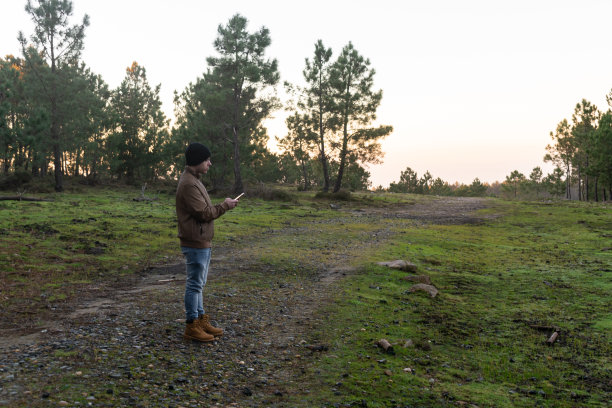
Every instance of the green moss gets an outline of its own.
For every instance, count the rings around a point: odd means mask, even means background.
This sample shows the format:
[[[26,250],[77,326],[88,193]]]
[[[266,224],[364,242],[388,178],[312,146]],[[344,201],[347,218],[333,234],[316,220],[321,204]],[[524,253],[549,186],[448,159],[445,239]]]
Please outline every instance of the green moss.
[[[333,358],[324,358],[316,368],[328,384],[343,383],[333,391],[324,391],[318,402],[347,405],[363,399],[370,406],[402,405],[437,406],[453,405],[456,400],[483,406],[509,407],[518,406],[576,406],[577,396],[590,395],[580,404],[597,406],[607,398],[603,392],[610,377],[610,364],[606,357],[612,353],[611,328],[609,285],[612,277],[611,259],[601,247],[606,245],[601,236],[601,230],[612,230],[612,219],[609,207],[570,203],[548,205],[497,202],[495,207],[482,213],[496,216],[483,225],[433,225],[420,227],[397,225],[396,235],[373,255],[375,260],[406,259],[417,264],[421,273],[429,275],[440,293],[433,299],[421,292],[406,292],[411,284],[400,280],[402,273],[371,265],[343,285],[338,301],[324,312],[328,319],[324,326],[339,329],[330,331]],[[560,337],[552,348],[544,343],[550,334],[533,329],[535,325],[560,327]],[[380,338],[387,338],[395,346],[395,355],[386,355],[373,344]],[[599,378],[598,384],[579,382],[580,374]],[[403,348],[408,338],[418,346]],[[391,376],[384,375],[384,369],[390,370]],[[404,368],[411,368],[408,376]]]
[[[323,322],[311,334],[316,343],[329,345],[329,350],[311,357],[302,382],[315,392],[289,399],[288,406],[412,406],[433,407],[462,405],[459,401],[484,407],[542,406],[559,407],[608,405],[612,346],[612,251],[601,251],[612,246],[612,213],[609,205],[569,202],[538,203],[491,200],[489,208],[477,212],[486,220],[478,224],[443,225],[407,218],[387,218],[380,215],[397,207],[402,209],[434,203],[437,198],[399,194],[352,193],[339,212],[311,193],[294,193],[291,204],[270,202],[250,197],[216,223],[216,245],[237,245],[257,267],[237,281],[216,281],[219,294],[248,289],[267,297],[279,282],[298,286],[319,279],[323,270],[339,265],[352,266],[355,270],[331,284],[332,300],[321,305],[315,317]],[[53,203],[8,202],[0,204],[0,270],[3,310],[38,311],[42,303],[71,299],[81,286],[129,273],[179,257],[173,196],[162,194],[155,203],[133,203],[140,189],[84,189],[80,192],[53,195]],[[403,258],[416,264],[420,274],[427,274],[440,292],[435,299],[423,292],[409,292],[412,283],[400,279],[407,273],[378,266],[375,262]],[[148,385],[138,379],[145,366],[156,363],[151,357],[134,359],[130,383],[117,382],[112,388],[116,392]],[[71,374],[64,377],[66,387],[61,390],[74,401],[86,402],[82,394],[90,389]],[[554,326],[561,330],[554,346],[545,345],[550,333],[532,326]],[[394,345],[395,354],[386,354],[374,344],[383,337]],[[81,359],[70,351],[57,350],[57,358]],[[97,396],[97,402],[118,403],[109,396]],[[178,373],[168,371],[169,379]]]

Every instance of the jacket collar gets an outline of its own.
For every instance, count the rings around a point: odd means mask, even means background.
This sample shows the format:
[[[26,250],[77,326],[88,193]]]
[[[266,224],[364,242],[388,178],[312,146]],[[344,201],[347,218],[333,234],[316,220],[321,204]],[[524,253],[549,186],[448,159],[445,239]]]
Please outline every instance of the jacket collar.
[[[198,176],[195,170],[193,170],[193,168],[189,166],[186,166],[184,171],[192,175],[197,178],[198,178]]]

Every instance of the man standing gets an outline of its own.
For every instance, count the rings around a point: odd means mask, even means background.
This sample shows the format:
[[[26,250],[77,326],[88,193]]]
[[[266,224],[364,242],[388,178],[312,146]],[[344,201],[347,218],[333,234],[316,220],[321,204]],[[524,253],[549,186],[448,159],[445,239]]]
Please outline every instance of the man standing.
[[[222,204],[213,205],[203,184],[199,179],[200,174],[206,174],[211,165],[210,157],[211,153],[207,147],[199,143],[191,143],[185,151],[186,167],[179,180],[176,196],[176,210],[178,222],[178,236],[180,240],[181,249],[186,259],[186,287],[184,300],[186,313],[186,319],[185,338],[204,342],[212,341],[223,334],[223,330],[211,325],[209,315],[204,313],[202,292],[206,283],[211,254],[211,246],[214,233],[214,221],[227,211],[236,207],[239,201],[227,197]]]

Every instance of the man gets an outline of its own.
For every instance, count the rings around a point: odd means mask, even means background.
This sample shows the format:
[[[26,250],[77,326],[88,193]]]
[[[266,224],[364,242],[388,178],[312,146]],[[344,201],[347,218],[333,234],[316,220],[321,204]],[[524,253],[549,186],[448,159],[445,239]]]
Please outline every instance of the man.
[[[212,341],[223,334],[223,330],[211,325],[209,315],[204,313],[202,291],[206,283],[211,254],[211,246],[214,233],[214,221],[227,211],[236,207],[239,201],[227,197],[222,204],[213,205],[203,184],[199,179],[200,175],[207,173],[211,165],[211,152],[207,147],[199,143],[191,143],[185,151],[186,167],[179,180],[176,196],[176,210],[178,222],[178,236],[180,240],[181,249],[186,259],[186,271],[187,275],[185,295],[186,325],[184,338],[204,342]]]

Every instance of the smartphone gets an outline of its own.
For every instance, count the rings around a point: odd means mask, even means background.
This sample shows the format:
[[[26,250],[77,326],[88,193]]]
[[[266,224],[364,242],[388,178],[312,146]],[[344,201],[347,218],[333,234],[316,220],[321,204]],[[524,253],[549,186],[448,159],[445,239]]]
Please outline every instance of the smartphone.
[[[235,198],[234,199],[234,200],[238,200],[245,194],[244,192],[242,193],[238,196]]]

